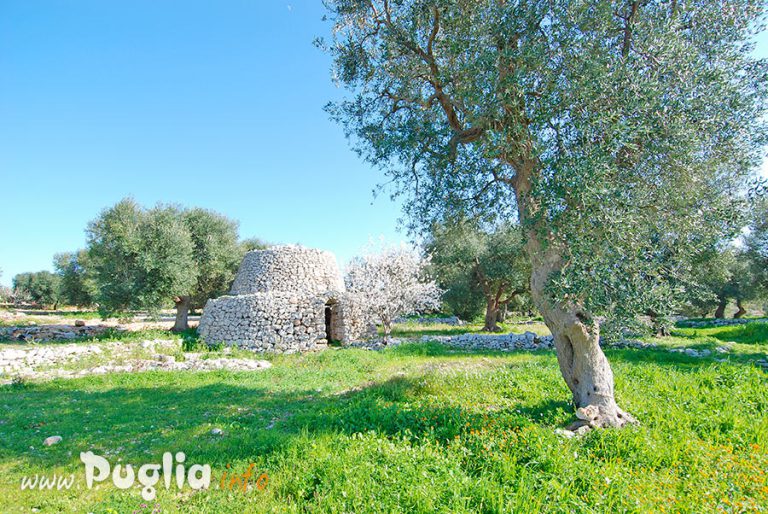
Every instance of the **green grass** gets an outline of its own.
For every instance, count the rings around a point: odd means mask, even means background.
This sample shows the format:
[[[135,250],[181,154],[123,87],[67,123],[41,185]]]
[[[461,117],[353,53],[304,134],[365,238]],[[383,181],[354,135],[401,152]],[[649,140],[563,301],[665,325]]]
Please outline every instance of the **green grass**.
[[[20,313],[24,315],[0,320],[0,326],[24,326],[32,324],[42,325],[47,324],[68,324],[78,319],[87,320],[105,320],[98,311],[90,310],[55,310],[33,309],[14,309],[13,312]],[[106,319],[115,319],[127,321],[142,319],[152,320],[152,318],[147,312],[141,311],[127,313],[122,317],[117,316]],[[161,313],[167,316],[172,316],[175,312],[166,310]],[[0,312],[9,311],[6,309],[0,309]]]
[[[768,323],[758,322],[746,323],[748,324],[717,327],[676,329],[676,332],[691,337],[709,336],[721,341],[748,344],[758,344],[768,342]]]
[[[653,340],[647,339],[663,347],[672,348],[683,348],[706,349],[713,351],[720,346],[730,349],[728,353],[716,356],[720,358],[727,358],[736,361],[748,362],[757,359],[768,357],[768,323],[753,322],[748,324],[716,327],[694,328],[678,328],[673,330],[671,336]]]
[[[489,332],[482,332],[483,322],[474,322],[459,326],[453,325],[434,323],[436,324],[419,324],[415,322],[406,322],[402,323],[394,324],[392,330],[392,336],[402,338],[419,338],[423,336],[443,336],[458,335],[466,333],[478,333],[489,334]],[[499,324],[500,331],[495,334],[534,332],[540,335],[548,335],[550,332],[542,321],[535,321],[530,324],[516,323],[512,322]],[[383,333],[380,328],[380,333]]]
[[[56,324],[72,322],[77,319],[88,320],[95,320],[102,319],[97,311],[42,310],[34,309],[36,310],[27,310],[15,311],[25,314],[22,316],[0,320],[0,326],[24,326],[32,324],[36,324],[40,325],[47,324]]]
[[[110,512],[144,512],[138,488],[122,492],[107,481],[91,491],[85,488],[79,453],[90,450],[111,460],[138,465],[159,461],[164,451],[185,451],[188,464],[209,463],[213,467],[212,489],[198,492],[159,489],[156,502],[164,512],[669,512],[753,512],[768,505],[768,376],[745,359],[768,345],[760,329],[745,333],[701,328],[696,336],[685,328],[659,344],[715,344],[721,337],[740,337],[728,362],[692,358],[663,350],[609,350],[620,404],[642,421],[640,427],[597,431],[569,441],[553,432],[573,419],[554,353],[455,352],[435,343],[405,345],[379,352],[339,348],[315,354],[272,356],[273,368],[260,372],[162,373],[121,374],[0,387],[0,512]],[[265,490],[245,493],[219,490],[218,481],[227,465],[242,473],[250,463],[270,478]],[[68,491],[21,492],[22,475],[74,473],[79,488]],[[61,434],[63,443],[42,447],[44,437]],[[222,428],[224,436],[210,435],[213,427]]]

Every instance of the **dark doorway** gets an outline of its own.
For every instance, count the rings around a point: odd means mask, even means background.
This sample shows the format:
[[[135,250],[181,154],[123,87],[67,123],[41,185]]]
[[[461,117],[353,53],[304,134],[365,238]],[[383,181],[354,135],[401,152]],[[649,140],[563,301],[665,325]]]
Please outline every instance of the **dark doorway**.
[[[325,325],[326,339],[329,344],[333,342],[333,337],[334,333],[333,329],[334,313],[334,306],[332,302],[328,302],[325,306]]]

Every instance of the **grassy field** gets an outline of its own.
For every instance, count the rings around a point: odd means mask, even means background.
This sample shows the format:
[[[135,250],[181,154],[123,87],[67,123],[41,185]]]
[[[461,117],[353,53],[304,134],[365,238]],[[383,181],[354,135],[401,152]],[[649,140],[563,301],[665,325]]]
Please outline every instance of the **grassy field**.
[[[392,331],[392,336],[400,338],[419,338],[424,336],[447,335],[457,335],[467,333],[487,333],[482,331],[483,325],[482,321],[477,321],[460,326],[436,323],[432,324],[421,324],[414,322],[410,322],[395,324]],[[549,331],[541,319],[527,319],[511,320],[506,323],[500,323],[498,334],[513,333],[522,333],[526,331],[530,331],[540,335],[548,335]],[[380,334],[384,333],[379,329]]]
[[[761,512],[768,506],[768,376],[752,362],[768,352],[768,325],[676,330],[672,337],[656,340],[659,350],[607,350],[615,371],[618,402],[642,422],[629,429],[595,431],[577,439],[564,439],[553,431],[572,420],[572,411],[553,353],[453,352],[435,343],[409,344],[379,352],[336,348],[317,354],[274,356],[272,369],[251,373],[217,372],[120,374],[0,387],[0,512],[152,512],[424,512]],[[205,491],[165,489],[161,478],[155,501],[143,501],[139,486],[122,491],[109,480],[87,490],[79,454],[89,450],[108,459],[111,465],[159,463],[164,451],[185,451],[187,465],[208,463],[212,468],[212,487]],[[75,474],[75,485],[67,491],[21,491],[22,476]],[[252,463],[254,476],[264,473],[269,478],[263,490],[240,491],[219,488],[222,473],[243,473]],[[712,348],[725,345],[732,349],[725,357],[695,358],[667,351],[667,347]],[[62,435],[62,443],[44,448],[44,437]],[[416,328],[400,326],[399,331],[419,332]],[[223,435],[210,434],[219,427]]]

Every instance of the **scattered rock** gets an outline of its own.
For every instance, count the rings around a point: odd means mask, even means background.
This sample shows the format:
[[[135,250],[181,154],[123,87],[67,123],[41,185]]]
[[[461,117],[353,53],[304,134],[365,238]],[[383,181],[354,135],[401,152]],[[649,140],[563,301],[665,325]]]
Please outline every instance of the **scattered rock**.
[[[554,347],[554,340],[552,336],[541,336],[529,331],[522,334],[478,334],[474,333],[451,336],[423,336],[420,341],[424,342],[435,341],[458,349],[471,350],[480,349],[505,351],[514,350],[533,350],[550,349]]]
[[[104,325],[85,326],[75,325],[48,325],[36,326],[36,323],[31,322],[24,326],[18,326],[0,327],[0,340],[33,341],[37,341],[42,342],[55,340],[85,338],[91,338],[97,336],[110,329],[115,328]]]
[[[588,406],[576,409],[575,414],[577,418],[586,421],[590,421],[597,417],[599,413],[598,407],[592,405],[588,405]]]
[[[575,435],[581,436],[584,435],[592,429],[589,425],[584,425],[582,426],[581,426],[575,430]]]
[[[86,324],[84,320],[76,320],[74,323],[75,327],[82,327],[86,326]]]
[[[554,430],[556,434],[566,438],[568,439],[572,438],[576,435],[575,432],[566,429],[558,428]]]
[[[712,351],[707,349],[698,350],[691,348],[678,348],[674,349],[671,349],[670,352],[677,353],[681,353],[686,355],[690,357],[699,358],[708,357],[712,355]]]
[[[56,435],[55,436],[51,436],[46,438],[43,442],[44,447],[45,446],[51,446],[59,443],[64,439],[60,436]]]
[[[133,357],[137,349],[168,350],[181,351],[181,343],[177,340],[156,340],[137,343],[115,342],[96,344],[39,345],[22,349],[12,348],[0,349],[0,384],[7,384],[14,380],[65,378],[80,377],[93,374],[103,374],[117,372],[135,372],[155,370],[182,371],[208,371],[213,370],[256,371],[271,367],[271,362],[251,359],[220,358],[200,359],[200,354],[192,353],[181,362],[177,362],[173,355],[157,354],[150,359]],[[109,348],[111,361],[97,366],[76,371],[63,368],[76,362],[103,353],[102,348]]]
[[[638,349],[642,349],[657,348],[657,345],[653,343],[649,343],[638,340],[628,339],[623,339],[616,341],[609,341],[601,337],[600,341],[600,345],[606,347],[623,349],[627,348]]]
[[[219,436],[223,435],[223,430],[219,428],[213,428],[210,433],[215,436]]]

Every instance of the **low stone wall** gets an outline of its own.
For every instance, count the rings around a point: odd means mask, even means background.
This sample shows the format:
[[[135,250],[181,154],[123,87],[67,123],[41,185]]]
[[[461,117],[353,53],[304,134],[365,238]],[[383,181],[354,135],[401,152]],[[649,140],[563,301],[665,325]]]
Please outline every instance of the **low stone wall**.
[[[207,302],[198,330],[201,337],[209,344],[220,343],[233,344],[243,348],[259,351],[289,352],[317,350],[325,346],[325,309],[326,301],[321,297],[301,296],[293,293],[271,292],[221,297]]]
[[[743,318],[733,319],[720,318],[718,319],[714,319],[703,321],[695,321],[691,320],[681,321],[677,324],[682,327],[697,328],[715,327],[724,326],[741,325],[755,322],[764,323],[768,323],[768,318],[759,318],[747,319]]]
[[[64,344],[36,345],[30,348],[0,348],[0,384],[7,384],[17,380],[30,379],[35,380],[61,378],[76,378],[85,376],[119,372],[132,373],[146,371],[209,371],[213,370],[254,371],[266,369],[272,365],[268,362],[260,360],[231,358],[223,356],[219,358],[204,358],[203,353],[183,352],[184,359],[180,361],[166,352],[182,353],[182,348],[179,340],[148,340],[140,343],[117,342],[93,344]],[[83,367],[77,364],[82,361],[97,361],[94,365]]]
[[[550,349],[554,347],[553,337],[551,335],[545,336],[540,336],[532,332],[526,332],[522,334],[516,334],[512,333],[506,334],[464,334],[452,336],[422,336],[422,342],[435,341],[453,347],[470,350],[484,349],[489,350],[510,350],[523,349],[527,350]]]
[[[416,318],[400,317],[395,319],[393,323],[413,323],[425,325],[432,325],[441,324],[455,326],[462,326],[466,323],[456,316],[440,318],[432,317],[414,317]]]
[[[115,329],[112,327],[101,325],[95,326],[44,325],[40,326],[22,326],[0,327],[0,340],[22,341],[29,342],[39,341],[68,340],[95,337],[110,329]]]

